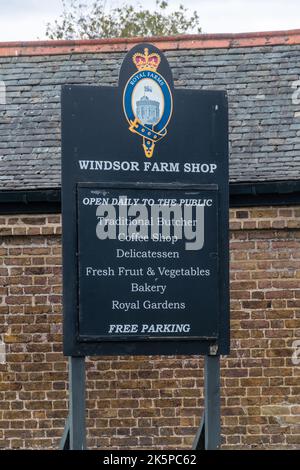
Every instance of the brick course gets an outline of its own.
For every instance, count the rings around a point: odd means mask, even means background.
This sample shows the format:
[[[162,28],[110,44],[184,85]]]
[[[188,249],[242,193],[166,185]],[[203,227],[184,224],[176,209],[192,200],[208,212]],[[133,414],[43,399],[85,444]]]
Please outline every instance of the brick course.
[[[293,341],[300,338],[300,207],[262,207],[231,209],[231,305],[232,351],[230,357],[222,359],[222,432],[223,448],[300,448],[300,366],[292,365]],[[62,354],[61,293],[61,223],[59,215],[13,215],[5,217],[0,215],[0,333],[6,345],[6,364],[0,364],[0,448],[57,448],[67,414],[67,363]],[[200,357],[128,357],[88,358],[87,363],[87,404],[88,448],[126,448],[130,447],[163,448],[190,448],[198,426],[202,409],[203,363]]]

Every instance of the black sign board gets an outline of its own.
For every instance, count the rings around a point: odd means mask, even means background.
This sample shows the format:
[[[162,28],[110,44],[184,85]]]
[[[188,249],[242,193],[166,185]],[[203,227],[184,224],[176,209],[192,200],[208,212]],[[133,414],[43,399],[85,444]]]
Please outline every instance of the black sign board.
[[[175,89],[167,60],[160,51],[150,44],[139,44],[128,53],[122,65],[118,87],[64,86],[62,92],[62,154],[64,351],[66,355],[119,354],[227,354],[229,350],[228,245],[228,159],[227,100],[225,92]]]

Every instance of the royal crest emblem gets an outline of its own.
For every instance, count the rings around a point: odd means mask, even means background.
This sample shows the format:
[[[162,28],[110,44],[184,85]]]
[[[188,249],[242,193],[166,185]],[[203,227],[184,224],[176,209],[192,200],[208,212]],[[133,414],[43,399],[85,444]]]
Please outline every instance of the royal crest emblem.
[[[166,80],[157,70],[162,59],[158,53],[149,53],[149,48],[144,48],[144,52],[137,52],[132,56],[132,60],[137,70],[129,79],[126,84],[123,95],[123,106],[125,115],[129,124],[130,131],[139,135],[143,138],[143,147],[146,158],[152,158],[156,143],[167,135],[167,126],[171,118],[173,106],[172,94],[169,86]]]

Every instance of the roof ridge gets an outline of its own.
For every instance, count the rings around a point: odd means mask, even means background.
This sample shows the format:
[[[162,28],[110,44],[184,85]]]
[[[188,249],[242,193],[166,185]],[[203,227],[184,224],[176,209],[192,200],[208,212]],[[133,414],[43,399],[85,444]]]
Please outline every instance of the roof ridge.
[[[228,48],[247,47],[278,45],[291,45],[300,44],[300,29],[293,30],[273,31],[238,33],[206,34],[197,34],[166,36],[122,38],[97,39],[89,40],[56,40],[34,41],[4,42],[0,42],[0,57],[10,56],[74,54],[81,53],[114,52],[125,52],[135,45],[142,42],[150,42],[163,50],[194,49]]]

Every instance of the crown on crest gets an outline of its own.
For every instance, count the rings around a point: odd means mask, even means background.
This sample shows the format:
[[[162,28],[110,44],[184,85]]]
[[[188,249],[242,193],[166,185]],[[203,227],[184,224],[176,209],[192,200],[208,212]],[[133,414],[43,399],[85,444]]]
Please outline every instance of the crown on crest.
[[[160,57],[157,53],[153,53],[149,54],[149,52],[148,48],[144,48],[144,54],[140,52],[135,53],[132,58],[132,59],[138,70],[147,70],[156,71],[161,61]]]

